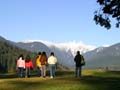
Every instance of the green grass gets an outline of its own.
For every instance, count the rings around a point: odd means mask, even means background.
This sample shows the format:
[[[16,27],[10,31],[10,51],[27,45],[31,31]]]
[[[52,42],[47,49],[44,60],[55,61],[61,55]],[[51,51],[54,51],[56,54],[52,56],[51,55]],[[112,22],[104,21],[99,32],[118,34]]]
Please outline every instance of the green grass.
[[[34,75],[30,78],[17,78],[16,75],[12,74],[0,74],[0,90],[120,90],[120,72],[114,72],[98,70],[84,70],[83,73],[83,77],[80,79],[78,79],[74,78],[74,72],[72,71],[57,71],[56,73],[56,77],[52,79],[49,78],[49,76],[45,78],[41,78]]]

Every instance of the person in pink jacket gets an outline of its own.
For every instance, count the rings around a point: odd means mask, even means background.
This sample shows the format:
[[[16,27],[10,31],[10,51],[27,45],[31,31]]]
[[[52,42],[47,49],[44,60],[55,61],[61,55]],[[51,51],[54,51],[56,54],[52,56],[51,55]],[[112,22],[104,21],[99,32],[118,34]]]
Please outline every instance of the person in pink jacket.
[[[26,72],[25,73],[25,77],[28,77],[29,79],[30,75],[30,70],[34,68],[34,66],[30,56],[28,55],[27,54],[25,61],[25,66]]]
[[[17,66],[16,66],[18,73],[18,77],[22,78],[23,76],[23,69],[25,69],[25,63],[23,55],[21,54],[18,58],[17,62]]]

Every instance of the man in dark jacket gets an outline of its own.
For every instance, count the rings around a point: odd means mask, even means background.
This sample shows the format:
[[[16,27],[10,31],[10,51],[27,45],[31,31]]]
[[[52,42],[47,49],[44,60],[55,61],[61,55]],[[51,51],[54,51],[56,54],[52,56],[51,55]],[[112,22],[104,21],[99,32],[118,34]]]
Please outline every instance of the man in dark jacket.
[[[82,66],[81,63],[82,57],[79,50],[78,52],[77,50],[77,53],[74,59],[76,65],[75,72],[75,77],[77,78],[81,77]]]

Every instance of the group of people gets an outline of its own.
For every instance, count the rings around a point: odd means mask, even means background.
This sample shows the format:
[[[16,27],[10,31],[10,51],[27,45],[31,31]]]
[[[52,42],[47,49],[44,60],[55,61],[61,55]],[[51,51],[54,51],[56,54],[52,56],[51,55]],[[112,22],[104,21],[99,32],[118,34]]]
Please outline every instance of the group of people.
[[[57,58],[55,57],[53,52],[51,52],[50,56],[47,58],[46,52],[41,52],[43,53],[39,52],[37,56],[35,62],[36,60],[36,64],[38,76],[40,76],[44,78],[46,77],[46,67],[48,63],[50,67],[50,78],[56,77],[55,76],[55,67],[57,62]],[[17,61],[17,67],[18,75],[19,77],[23,77],[23,71],[25,68],[25,77],[30,77],[30,70],[34,68],[34,65],[29,55],[27,55],[25,59],[24,59],[23,55],[20,55]]]
[[[18,72],[18,77],[21,77],[22,79],[23,75],[23,71],[25,68],[25,77],[30,77],[30,70],[34,68],[34,65],[32,61],[30,56],[28,54],[24,60],[24,56],[22,54],[18,57],[17,64],[16,68]]]
[[[50,70],[50,78],[54,78],[55,76],[55,67],[57,62],[57,58],[55,57],[54,52],[51,52],[49,57],[47,58],[46,52],[39,52],[37,56],[35,61],[36,61],[37,72],[38,76],[45,78],[46,76],[46,68],[47,64],[49,64]],[[30,77],[30,70],[34,68],[34,65],[29,55],[27,55],[25,59],[24,59],[23,55],[20,55],[17,61],[17,67],[18,75],[19,77],[23,77],[23,71],[25,68],[25,77]],[[81,78],[82,66],[85,65],[84,57],[80,54],[80,51],[77,51],[77,53],[75,57],[74,56],[75,68],[75,77],[77,78]]]
[[[44,52],[40,53],[42,52],[39,52],[37,57],[36,60],[36,64],[37,68],[38,76],[45,77],[46,77],[46,65],[49,64],[50,68],[50,76],[52,79],[55,75],[55,67],[57,62],[57,58],[55,56],[53,52],[51,52],[49,57],[47,59],[46,53]]]

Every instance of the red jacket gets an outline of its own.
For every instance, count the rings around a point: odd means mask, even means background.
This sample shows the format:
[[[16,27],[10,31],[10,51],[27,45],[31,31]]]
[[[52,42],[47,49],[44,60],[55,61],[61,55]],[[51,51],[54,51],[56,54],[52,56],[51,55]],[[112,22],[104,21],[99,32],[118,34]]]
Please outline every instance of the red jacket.
[[[28,61],[30,62],[25,62],[25,68],[32,68],[32,70],[34,66],[32,60]]]

